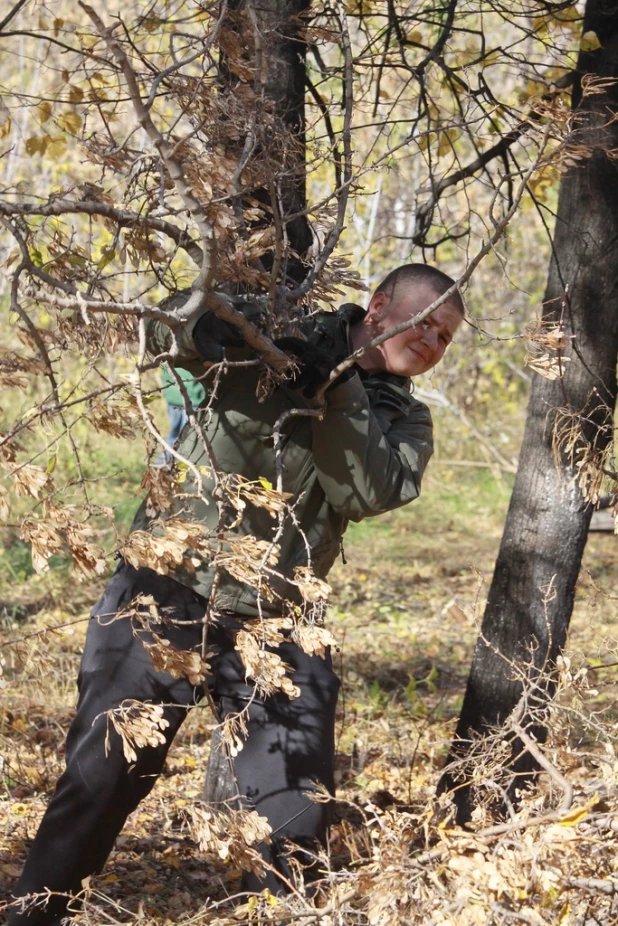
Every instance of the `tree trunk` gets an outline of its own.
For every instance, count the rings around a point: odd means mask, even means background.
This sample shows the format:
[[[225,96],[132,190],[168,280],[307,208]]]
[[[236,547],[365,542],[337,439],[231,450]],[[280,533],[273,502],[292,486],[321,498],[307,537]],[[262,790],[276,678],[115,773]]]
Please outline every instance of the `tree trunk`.
[[[580,447],[595,446],[599,451],[611,441],[618,347],[618,165],[601,150],[618,147],[618,124],[607,125],[618,108],[618,86],[611,85],[598,95],[582,95],[581,74],[618,78],[618,13],[610,0],[587,0],[583,32],[596,32],[602,48],[580,54],[572,105],[577,111],[574,142],[596,147],[594,153],[569,169],[561,181],[553,250],[544,302],[544,319],[563,322],[567,333],[574,336],[563,378],[553,381],[534,375],[517,475],[479,638],[474,653],[466,694],[440,791],[453,789],[460,823],[468,819],[477,798],[472,785],[474,769],[456,761],[477,756],[482,736],[505,721],[521,699],[524,683],[520,669],[538,689],[524,716],[538,738],[544,737],[541,714],[534,723],[534,705],[544,704],[552,689],[551,672],[566,637],[592,508],[577,482],[578,470],[564,453],[554,454],[553,443],[559,408],[586,415]],[[511,798],[535,766],[519,741],[511,733],[510,772],[520,777],[506,777]]]
[[[270,188],[257,191],[254,196],[277,214],[284,229],[290,253],[284,253],[280,271],[281,283],[299,284],[308,270],[302,260],[311,246],[311,232],[305,216],[288,221],[288,217],[303,211],[306,205],[305,172],[305,43],[300,36],[303,15],[309,7],[309,0],[254,0],[250,5],[255,18],[252,24],[258,38],[249,45],[252,55],[248,63],[252,69],[259,69],[263,99],[274,114],[273,131],[277,135],[277,125],[289,131],[292,142],[282,151],[280,176],[274,178]],[[232,776],[231,766],[221,734],[214,730],[203,792],[203,800],[217,804],[225,801],[232,802],[237,795],[237,788]],[[228,28],[235,29],[234,15],[248,9],[245,0],[233,0],[227,4],[232,16]],[[233,93],[240,80],[222,68],[227,92]],[[265,255],[261,262],[267,271],[271,271],[274,255]],[[271,143],[279,145],[283,139],[274,137]],[[236,155],[241,156],[242,144]]]
[[[270,159],[271,169],[265,169],[262,188],[251,191],[250,197],[266,207],[265,220],[251,223],[251,229],[275,225],[282,251],[278,257],[275,250],[262,256],[261,263],[266,273],[271,271],[274,261],[278,261],[280,283],[294,287],[301,282],[307,271],[304,259],[312,243],[312,234],[304,211],[306,203],[305,123],[306,44],[302,36],[305,15],[311,0],[251,0],[228,0],[228,10],[221,34],[222,53],[220,74],[225,94],[247,100],[250,115],[244,132],[240,132],[233,150],[227,150],[235,160],[246,162],[248,153],[246,146],[253,136],[252,152],[249,159],[263,166]],[[230,48],[246,65],[240,74],[228,65]]]

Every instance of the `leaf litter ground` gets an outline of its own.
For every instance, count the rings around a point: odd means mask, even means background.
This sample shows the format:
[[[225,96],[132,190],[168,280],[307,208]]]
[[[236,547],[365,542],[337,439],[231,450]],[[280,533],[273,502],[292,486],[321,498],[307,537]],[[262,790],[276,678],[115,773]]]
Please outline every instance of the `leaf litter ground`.
[[[329,624],[339,643],[334,659],[343,683],[337,727],[337,810],[323,890],[312,900],[297,896],[278,902],[269,897],[233,899],[240,886],[239,874],[223,859],[200,852],[185,827],[184,810],[200,799],[212,722],[206,706],[193,710],[171,749],[162,777],[148,799],[132,814],[102,874],[91,880],[80,922],[134,924],[276,922],[336,924],[453,924],[531,923],[596,924],[618,922],[615,839],[618,828],[617,762],[614,755],[615,709],[614,662],[618,662],[618,617],[612,596],[618,572],[618,539],[610,534],[590,535],[569,642],[564,685],[546,753],[552,765],[574,786],[573,808],[561,818],[555,814],[563,796],[550,775],[542,775],[534,793],[526,798],[509,833],[485,836],[493,821],[481,813],[470,833],[454,827],[434,795],[458,713],[500,533],[506,495],[482,497],[459,507],[443,502],[438,501],[431,506],[431,485],[418,505],[354,529],[346,540],[346,563],[335,568]],[[35,581],[3,589],[6,642],[63,623],[64,628],[3,648],[5,685],[1,719],[3,785],[0,817],[0,897],[6,900],[63,764],[64,738],[75,700],[74,687],[87,614],[99,589],[67,582]],[[576,675],[581,664],[593,668]]]

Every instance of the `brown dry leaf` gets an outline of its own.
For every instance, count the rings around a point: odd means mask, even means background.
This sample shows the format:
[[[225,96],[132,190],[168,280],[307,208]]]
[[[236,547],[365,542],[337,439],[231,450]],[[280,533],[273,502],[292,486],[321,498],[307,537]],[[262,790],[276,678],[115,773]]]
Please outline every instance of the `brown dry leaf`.
[[[553,381],[560,378],[564,375],[566,363],[570,362],[570,358],[562,356],[553,356],[543,353],[536,356],[530,356],[526,358],[525,365],[532,369],[548,380]]]
[[[603,465],[608,462],[600,455],[594,452],[594,448],[584,447],[578,449],[576,453],[580,458],[575,461],[574,465],[577,471],[577,483],[584,497],[593,504],[597,503],[602,496],[605,479],[605,474],[603,470]]]
[[[59,508],[47,502],[43,509],[44,513],[42,517],[31,515],[25,516],[21,526],[21,537],[32,544],[32,560],[34,569],[39,573],[47,571],[49,558],[62,549],[66,543],[79,577],[84,578],[92,578],[102,574],[106,567],[105,555],[101,549],[90,541],[94,531],[86,525],[74,520],[72,506]]]
[[[187,556],[187,552],[209,560],[213,552],[209,544],[207,532],[203,525],[178,517],[174,517],[167,520],[160,520],[153,524],[152,531],[133,531],[120,549],[121,556],[136,568],[147,566],[160,574],[166,575],[173,569],[181,565],[190,569],[195,567],[194,559]]]
[[[264,640],[260,638],[259,629],[254,628],[246,630],[242,630],[236,634],[236,647],[245,668],[245,677],[253,680],[258,691],[264,697],[268,697],[278,691],[282,691],[290,698],[297,698],[300,694],[300,689],[292,682],[287,673],[294,671],[278,654],[266,649]],[[284,639],[282,634],[278,634],[279,642]]]
[[[218,812],[203,804],[196,804],[189,808],[183,809],[182,813],[187,821],[192,836],[197,843],[201,851],[213,853],[221,859],[230,861],[239,868],[262,876],[266,870],[263,859],[258,850],[253,847],[262,843],[269,843],[272,830],[267,820],[255,811],[239,810],[228,810]]]
[[[524,338],[528,346],[528,353],[525,359],[525,364],[549,380],[554,380],[562,376],[565,370],[565,364],[570,361],[570,358],[563,356],[563,352],[568,348],[575,335],[569,335],[561,322],[536,319],[529,323],[524,332]],[[557,352],[555,355],[549,352]]]
[[[292,638],[302,650],[310,655],[316,654],[325,659],[329,647],[338,645],[335,637],[325,628],[317,624],[298,622],[294,628],[291,635]]]
[[[305,566],[298,566],[294,572],[294,581],[298,586],[302,596],[307,601],[317,603],[326,601],[332,590],[329,584],[323,580],[316,577],[311,569]]]
[[[177,484],[176,475],[164,467],[156,466],[146,470],[142,479],[140,488],[148,491],[146,506],[146,512],[149,517],[161,512],[173,509]]]
[[[208,662],[203,660],[199,652],[178,649],[166,639],[158,634],[153,633],[154,642],[148,642],[137,633],[138,637],[149,654],[155,670],[169,673],[173,678],[186,677],[192,685],[200,685],[206,678],[210,668]]]
[[[5,435],[0,432],[0,441],[5,441],[0,444],[0,461],[4,464],[14,464],[16,461],[18,452],[23,452],[24,448],[21,445],[14,441],[8,440],[4,440]]]
[[[31,556],[34,570],[40,574],[49,570],[48,559],[62,549],[64,542],[61,532],[51,520],[30,515],[22,521],[20,534],[21,538],[32,544]]]
[[[9,388],[13,387],[21,389],[26,389],[33,376],[39,377],[45,374],[46,370],[45,366],[41,360],[21,356],[13,351],[6,351],[0,357],[0,385]]]
[[[119,438],[130,439],[135,439],[135,429],[140,421],[140,416],[136,407],[131,405],[122,405],[110,402],[99,402],[90,408],[88,415],[90,422],[95,429]]]
[[[30,464],[26,464],[15,472],[9,474],[13,480],[16,493],[20,496],[25,497],[29,496],[37,499],[41,499],[50,492],[52,485],[51,475],[40,467]]]
[[[232,539],[228,538],[226,542],[229,549],[216,554],[215,563],[222,567],[240,582],[259,589],[265,598],[272,600],[273,594],[267,583],[268,567],[273,567],[277,564],[279,553],[279,547],[267,541],[258,541],[252,534]]]
[[[244,621],[243,629],[255,636],[263,645],[277,646],[286,639],[285,634],[281,631],[290,631],[294,625],[291,618],[283,617],[275,618],[261,618]]]
[[[248,731],[245,714],[241,712],[238,714],[231,714],[227,715],[223,724],[220,729],[225,746],[230,756],[233,758],[241,752],[244,746],[244,742],[248,735]]]
[[[281,492],[276,491],[266,479],[251,481],[238,474],[224,474],[221,478],[221,485],[232,505],[239,511],[245,510],[245,499],[255,506],[264,508],[274,518],[285,511],[287,500],[292,497],[291,493]]]
[[[74,522],[66,525],[65,535],[74,566],[82,578],[93,578],[104,573],[106,568],[106,562],[104,552],[89,540],[93,533],[91,529],[83,525]]]
[[[147,703],[132,699],[124,699],[119,706],[106,712],[108,720],[108,727],[105,743],[106,756],[110,749],[109,726],[110,721],[122,740],[123,752],[127,762],[132,763],[138,759],[136,750],[149,746],[155,747],[165,743],[165,737],[162,731],[169,727],[169,722],[164,716],[164,706]]]

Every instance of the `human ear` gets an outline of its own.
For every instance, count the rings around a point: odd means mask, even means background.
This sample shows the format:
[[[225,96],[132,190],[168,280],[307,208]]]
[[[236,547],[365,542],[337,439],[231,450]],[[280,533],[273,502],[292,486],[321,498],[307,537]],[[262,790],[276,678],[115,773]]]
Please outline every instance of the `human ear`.
[[[381,321],[385,314],[389,301],[389,297],[383,292],[375,292],[371,299],[367,311],[367,316],[368,320],[375,322]]]

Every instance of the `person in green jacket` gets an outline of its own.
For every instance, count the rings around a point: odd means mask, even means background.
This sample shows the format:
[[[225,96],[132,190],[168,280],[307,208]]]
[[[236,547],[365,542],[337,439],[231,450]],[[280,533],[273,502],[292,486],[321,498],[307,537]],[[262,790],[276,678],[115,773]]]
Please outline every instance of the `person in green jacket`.
[[[41,824],[15,892],[18,898],[52,890],[46,906],[14,908],[9,924],[59,924],[84,878],[100,871],[127,816],[154,785],[170,745],[187,712],[208,693],[231,746],[229,753],[240,807],[263,818],[252,817],[254,858],[242,879],[245,891],[287,891],[299,869],[307,880],[319,875],[319,851],[325,844],[332,803],[313,800],[312,795],[334,794],[334,725],[338,688],[322,618],[326,576],[339,552],[346,525],[396,508],[416,499],[432,449],[432,424],[428,409],[410,394],[410,377],[427,372],[440,361],[463,317],[462,299],[455,293],[424,321],[369,349],[372,339],[416,315],[452,285],[452,280],[436,268],[414,263],[391,272],[371,297],[367,311],[353,305],[304,319],[299,337],[277,342],[297,358],[297,372],[265,394],[262,365],[246,365],[252,354],[234,331],[205,310],[181,332],[179,364],[198,376],[225,358],[227,372],[218,382],[211,376],[205,399],[179,441],[174,490],[166,496],[161,482],[140,507],[117,569],[92,613],[79,678],[79,702],[67,743],[66,768]],[[310,398],[340,360],[362,347],[366,353],[326,390],[323,413],[316,415]],[[148,349],[156,356],[170,350],[170,328],[158,322],[148,325]],[[242,301],[244,314],[259,323],[259,299]]]
[[[176,381],[168,365],[164,363],[161,367],[162,394],[166,404],[166,408],[170,426],[167,438],[167,444],[173,447],[187,421],[187,415],[184,398]],[[177,366],[176,371],[183,383],[186,391],[188,400],[193,409],[197,409],[205,399],[206,394],[203,384],[188,371]],[[163,450],[157,462],[160,466],[170,460],[170,454]]]

